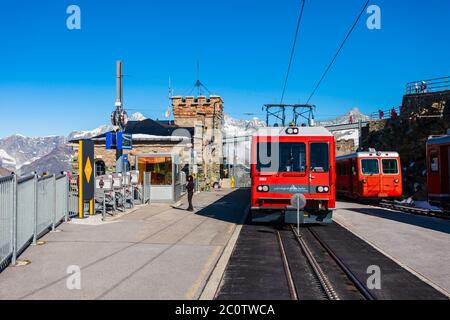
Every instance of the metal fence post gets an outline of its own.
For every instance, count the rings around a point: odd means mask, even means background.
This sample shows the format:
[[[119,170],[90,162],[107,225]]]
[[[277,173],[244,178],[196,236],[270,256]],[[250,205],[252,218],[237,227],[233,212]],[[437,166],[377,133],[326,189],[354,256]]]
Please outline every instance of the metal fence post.
[[[13,187],[12,194],[13,214],[11,235],[12,237],[12,265],[16,265],[17,253],[17,219],[18,221],[17,214],[18,213],[17,206],[17,175],[14,174],[13,183],[12,181]]]
[[[33,245],[36,245],[37,241],[37,233],[38,213],[38,178],[36,173],[35,172],[33,180],[34,182],[34,187],[33,206],[34,215],[33,213],[34,218],[33,231]]]
[[[55,231],[56,215],[56,210],[57,206],[56,203],[57,199],[56,194],[56,175],[54,174],[52,178],[53,194],[52,205],[53,203],[52,211],[53,214],[52,231]]]
[[[69,218],[69,179],[66,173],[65,178],[65,193],[64,191],[65,197],[65,222],[68,222]]]

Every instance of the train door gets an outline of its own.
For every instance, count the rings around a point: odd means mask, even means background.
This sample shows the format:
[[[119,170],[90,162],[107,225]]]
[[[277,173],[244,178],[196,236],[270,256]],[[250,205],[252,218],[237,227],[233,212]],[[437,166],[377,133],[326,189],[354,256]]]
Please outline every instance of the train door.
[[[310,152],[309,153],[310,162],[309,163],[310,167],[309,174],[309,186],[310,192],[314,193],[318,192],[317,188],[320,186],[324,187],[325,186],[330,187],[330,173],[329,175],[330,167],[329,144],[325,142],[314,142],[309,144],[309,148]]]
[[[381,161],[382,174],[381,177],[381,189],[379,197],[387,197],[395,193],[395,186],[398,185],[399,177],[399,168],[398,159],[394,158],[390,159],[380,159]]]
[[[381,191],[380,166],[379,159],[375,158],[362,158],[360,161],[362,177],[363,192],[363,196],[368,197],[378,197]]]
[[[350,160],[350,166],[349,171],[350,169],[349,176],[351,177],[350,184],[350,192],[351,196],[357,198],[361,196],[361,192],[359,188],[359,177],[358,172],[359,168],[358,167],[357,158],[353,158],[351,159]]]

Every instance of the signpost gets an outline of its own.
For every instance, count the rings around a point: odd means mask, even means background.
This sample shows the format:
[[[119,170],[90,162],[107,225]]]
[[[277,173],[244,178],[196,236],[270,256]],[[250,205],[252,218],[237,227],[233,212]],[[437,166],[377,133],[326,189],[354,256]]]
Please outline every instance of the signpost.
[[[304,195],[302,194],[294,194],[291,199],[291,205],[295,208],[297,209],[297,234],[300,235],[299,228],[300,230],[300,210],[302,210],[305,208],[306,204],[306,199]]]
[[[79,143],[78,157],[79,171],[79,218],[82,219],[84,218],[84,206],[86,202],[89,202],[89,212],[92,216],[94,212],[94,194],[95,188],[94,183],[95,183],[93,166],[95,162],[94,161],[94,142],[90,140],[80,140]]]

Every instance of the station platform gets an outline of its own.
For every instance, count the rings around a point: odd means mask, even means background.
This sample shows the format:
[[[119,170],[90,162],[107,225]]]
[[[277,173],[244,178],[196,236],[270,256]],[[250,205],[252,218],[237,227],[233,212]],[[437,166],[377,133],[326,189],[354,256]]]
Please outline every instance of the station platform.
[[[450,297],[450,253],[449,247],[450,239],[450,221],[432,217],[414,215],[368,205],[348,202],[337,202],[337,209],[334,214],[334,220],[339,224],[370,244],[378,250],[421,279],[442,293]]]
[[[184,197],[182,207],[176,208],[161,204],[154,204],[139,208],[132,212],[118,217],[109,218],[104,222],[96,216],[87,220],[73,220],[58,227],[57,232],[49,233],[41,239],[43,244],[29,247],[18,259],[23,261],[30,260],[30,264],[22,266],[10,266],[0,274],[0,299],[67,299],[72,300],[117,299],[125,300],[130,299],[176,299],[187,300],[200,298],[210,276],[231,238],[236,236],[237,226],[244,221],[250,192],[243,190],[230,191],[223,190],[194,195],[194,212],[186,212],[187,202]],[[69,290],[67,284],[72,278],[70,266],[78,266],[81,271],[81,288]]]

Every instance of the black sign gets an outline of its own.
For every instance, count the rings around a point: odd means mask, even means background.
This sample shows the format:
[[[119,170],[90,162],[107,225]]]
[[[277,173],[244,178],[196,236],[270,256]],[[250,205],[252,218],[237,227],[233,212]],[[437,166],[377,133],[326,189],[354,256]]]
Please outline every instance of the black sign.
[[[80,151],[82,159],[82,165],[80,169],[80,177],[82,177],[82,200],[90,200],[94,198],[95,183],[94,170],[95,163],[94,160],[94,142],[90,140],[81,140]]]

